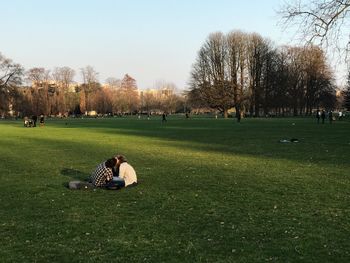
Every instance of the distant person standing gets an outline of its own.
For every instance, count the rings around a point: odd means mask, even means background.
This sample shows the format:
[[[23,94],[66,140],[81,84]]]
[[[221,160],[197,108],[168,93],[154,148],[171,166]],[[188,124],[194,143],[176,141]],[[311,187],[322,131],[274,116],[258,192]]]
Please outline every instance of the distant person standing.
[[[33,115],[32,118],[33,123],[33,127],[36,127],[37,117],[37,115]]]
[[[338,115],[338,119],[341,120],[342,120],[343,115],[342,111],[339,111]]]
[[[333,121],[333,112],[330,110],[328,114],[329,122],[331,125]]]
[[[325,120],[326,114],[324,110],[323,109],[321,115],[322,123],[323,125]]]
[[[162,122],[167,122],[166,115],[164,112],[162,115]]]
[[[241,113],[239,109],[238,109],[236,113],[237,121],[239,124],[241,121]]]
[[[319,124],[321,116],[321,114],[320,110],[317,110],[316,115],[318,125]]]
[[[236,111],[236,116],[238,124],[239,123],[241,122],[241,116],[242,118],[241,111],[240,103],[237,103],[235,107]]]
[[[40,128],[41,127],[45,125],[45,122],[44,115],[41,115],[40,118],[40,122],[39,120],[40,124]]]

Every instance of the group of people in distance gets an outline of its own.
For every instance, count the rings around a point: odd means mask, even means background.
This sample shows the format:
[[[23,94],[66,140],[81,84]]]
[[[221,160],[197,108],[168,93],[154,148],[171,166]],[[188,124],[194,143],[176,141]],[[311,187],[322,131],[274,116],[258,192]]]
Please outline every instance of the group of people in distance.
[[[133,186],[137,185],[137,176],[135,171],[133,167],[128,163],[126,158],[122,155],[118,155],[105,161],[99,164],[91,175],[89,179],[89,183],[91,183],[93,187],[97,187],[109,189],[114,190],[120,189],[124,187]]]
[[[37,115],[33,115],[31,119],[30,119],[26,116],[25,115],[23,122],[24,120],[24,127],[36,127],[37,119],[38,119]],[[39,120],[41,128],[43,125],[44,127],[45,122],[44,115],[41,115]]]
[[[317,123],[320,123],[320,118],[322,122],[322,124],[324,124],[326,118],[326,112],[325,110],[319,111],[321,110],[317,110],[316,113]],[[335,118],[335,116],[334,116],[332,111],[330,110],[327,114],[328,115],[329,123],[332,123]],[[343,117],[344,116],[342,112],[340,110],[338,114],[338,118],[340,121]]]

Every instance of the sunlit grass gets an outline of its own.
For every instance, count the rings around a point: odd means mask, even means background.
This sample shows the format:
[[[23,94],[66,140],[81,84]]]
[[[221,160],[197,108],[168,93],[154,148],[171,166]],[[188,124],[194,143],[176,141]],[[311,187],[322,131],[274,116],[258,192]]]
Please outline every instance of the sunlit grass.
[[[184,262],[261,262],[265,261],[288,262],[346,262],[350,257],[349,230],[350,202],[349,167],[350,140],[348,134],[350,123],[346,121],[318,126],[313,119],[270,119],[244,120],[242,124],[220,119],[183,119],[170,117],[168,123],[162,124],[159,119],[104,119],[48,120],[45,128],[24,128],[19,121],[0,121],[0,212],[0,255],[3,262]],[[138,173],[140,183],[137,187],[118,191],[70,191],[64,186],[68,181],[87,177],[97,164],[116,153],[124,153]],[[298,138],[301,142],[283,144],[278,141],[283,138]]]

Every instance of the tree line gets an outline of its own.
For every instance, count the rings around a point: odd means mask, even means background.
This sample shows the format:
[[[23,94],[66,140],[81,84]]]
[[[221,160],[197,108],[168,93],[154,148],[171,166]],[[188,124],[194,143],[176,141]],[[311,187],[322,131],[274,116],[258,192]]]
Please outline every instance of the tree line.
[[[5,115],[10,111],[24,115],[39,114],[51,115],[82,114],[94,111],[100,114],[165,112],[185,112],[200,108],[222,112],[226,118],[230,109],[235,108],[236,114],[240,116],[243,111],[248,116],[285,115],[311,115],[313,110],[320,108],[330,110],[336,108],[337,101],[334,77],[324,52],[320,47],[311,45],[303,47],[293,46],[275,46],[270,40],[255,33],[246,33],[239,31],[233,31],[227,34],[217,32],[210,34],[200,49],[192,68],[188,91],[182,96],[175,93],[176,88],[174,84],[163,82],[156,83],[157,92],[148,90],[139,92],[136,80],[127,74],[122,79],[108,78],[103,86],[98,80],[98,74],[91,65],[80,69],[82,83],[78,84],[73,81],[77,73],[69,67],[56,67],[51,71],[44,68],[33,68],[26,70],[19,64],[14,62],[0,54],[0,115]],[[349,92],[343,92],[345,107],[349,104]],[[31,84],[23,85],[24,81]]]
[[[259,116],[271,114],[286,115],[311,115],[313,109],[319,108],[334,109],[336,102],[336,88],[333,73],[329,66],[325,55],[322,49],[312,45],[304,47],[286,46],[275,47],[271,41],[255,33],[250,34],[238,31],[234,31],[227,34],[217,32],[210,34],[199,51],[191,73],[190,90],[188,94],[189,100],[200,106],[215,109],[227,115],[230,108],[235,107],[237,115],[243,111],[251,116]]]
[[[68,67],[56,67],[51,71],[41,67],[37,67],[26,70],[20,65],[0,54],[0,114],[3,116],[8,114],[25,116],[42,114],[47,115],[73,115],[87,114],[93,112],[101,114],[125,114],[159,112],[166,112],[173,113],[184,109],[184,98],[176,93],[176,85],[166,82],[158,82],[155,86],[154,90],[139,91],[135,79],[127,74],[121,79],[110,77],[106,81],[104,86],[98,80],[98,74],[93,67],[89,66],[80,69],[82,83],[79,84],[73,81],[77,73],[72,69]],[[29,85],[22,85],[26,82]]]

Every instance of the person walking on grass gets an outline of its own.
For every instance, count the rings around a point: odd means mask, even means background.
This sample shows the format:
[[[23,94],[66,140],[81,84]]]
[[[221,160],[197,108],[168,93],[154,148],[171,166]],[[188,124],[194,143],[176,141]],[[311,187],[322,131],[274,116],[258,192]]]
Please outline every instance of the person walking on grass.
[[[125,187],[137,185],[137,176],[135,171],[133,167],[128,163],[126,158],[122,155],[118,155],[115,157],[117,170],[118,172],[118,176],[114,176],[112,180],[112,181],[107,184],[107,189],[119,189]]]

